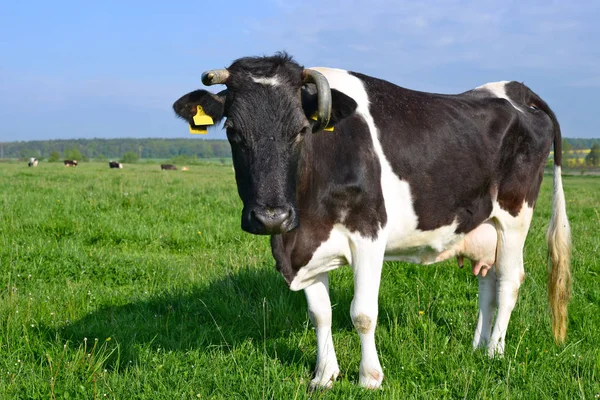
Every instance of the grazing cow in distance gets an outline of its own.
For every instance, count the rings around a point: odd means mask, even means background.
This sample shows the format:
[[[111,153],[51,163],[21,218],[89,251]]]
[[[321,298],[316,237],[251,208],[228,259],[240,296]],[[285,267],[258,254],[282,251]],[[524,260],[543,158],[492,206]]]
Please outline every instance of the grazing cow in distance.
[[[354,296],[349,312],[362,344],[358,384],[372,389],[380,386],[384,376],[375,345],[379,287],[383,260],[397,260],[429,265],[453,257],[472,259],[472,272],[479,280],[479,315],[472,346],[486,348],[489,355],[503,354],[509,320],[516,303],[520,285],[525,278],[523,250],[550,150],[554,144],[554,184],[552,214],[547,236],[549,259],[548,293],[555,341],[565,341],[570,284],[570,233],[561,178],[561,133],[558,121],[548,105],[524,84],[512,81],[490,83],[457,95],[443,95],[409,90],[383,80],[340,69],[321,68],[305,69],[284,52],[271,57],[251,57],[239,59],[226,69],[207,71],[201,77],[205,85],[224,84],[227,88],[215,94],[201,89],[182,96],[173,106],[176,114],[194,127],[196,113],[205,113],[216,122],[226,118],[224,125],[231,147],[238,191],[243,204],[241,228],[253,234],[271,235],[271,246],[276,266],[292,290],[305,290],[309,316],[316,329],[317,361],[311,388],[330,387],[340,372],[332,338],[332,316],[327,272],[349,263],[354,272]]]
[[[111,169],[116,168],[121,169],[123,168],[123,164],[119,162],[113,161],[109,161],[109,166]]]
[[[37,167],[38,165],[38,159],[31,157],[28,163],[28,166],[31,167]]]
[[[78,164],[77,160],[64,160],[64,166],[67,167],[76,167]]]
[[[161,164],[161,170],[177,170],[177,167],[175,165],[169,164]]]

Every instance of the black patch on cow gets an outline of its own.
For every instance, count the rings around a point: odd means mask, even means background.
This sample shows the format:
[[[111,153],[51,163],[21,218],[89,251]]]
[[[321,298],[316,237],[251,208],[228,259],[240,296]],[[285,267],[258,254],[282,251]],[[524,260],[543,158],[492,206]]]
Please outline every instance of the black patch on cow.
[[[523,84],[516,82],[510,82],[505,87],[506,95],[524,112],[517,112],[518,116],[508,128],[504,136],[500,153],[500,160],[497,179],[498,185],[498,201],[501,207],[509,212],[514,216],[518,215],[525,200],[530,207],[534,206],[538,195],[543,176],[543,171],[552,142],[559,127],[555,116],[543,100]]]
[[[375,238],[380,228],[386,224],[387,216],[381,186],[381,167],[374,150],[368,126],[360,115],[355,114],[338,123],[334,132],[325,132],[306,136],[301,152],[298,173],[297,197],[300,225],[297,229],[289,233],[273,236],[271,241],[273,254],[277,267],[290,285],[299,269],[307,264],[318,247],[327,240],[334,224],[340,223],[353,232],[357,232],[366,237]]]
[[[378,79],[355,73],[364,82],[370,101],[370,111],[379,129],[382,148],[396,175],[409,183],[420,230],[432,230],[452,223],[456,218],[458,222],[457,233],[469,232],[489,217],[492,210],[492,194],[497,187],[499,205],[514,215],[519,212],[524,201],[535,201],[541,180],[541,176],[553,134],[550,118],[544,113],[532,111],[520,113],[505,99],[497,98],[486,90],[474,90],[458,95],[443,95],[411,91]],[[515,83],[514,90],[522,90],[522,96],[532,92],[523,85]]]

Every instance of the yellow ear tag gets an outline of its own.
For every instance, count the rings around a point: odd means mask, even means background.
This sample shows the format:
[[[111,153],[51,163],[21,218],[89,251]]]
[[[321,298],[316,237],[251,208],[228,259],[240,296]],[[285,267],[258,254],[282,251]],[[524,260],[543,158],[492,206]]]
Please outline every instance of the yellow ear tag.
[[[334,127],[333,126],[329,126],[327,127],[322,130],[327,131],[331,132],[334,131]],[[318,121],[318,114],[316,113],[311,116],[311,120]]]
[[[189,130],[191,134],[207,134],[208,132],[206,128],[207,127],[195,127],[191,125],[189,125]]]
[[[193,118],[194,125],[189,127],[190,133],[195,134],[207,134],[207,125],[213,125],[214,123],[213,119],[208,115],[203,110],[202,106],[197,105],[197,111]]]
[[[198,105],[197,106],[197,112],[195,116],[193,118],[194,124],[197,126],[202,126],[213,125],[214,123],[213,119],[208,115],[203,110],[202,106]]]

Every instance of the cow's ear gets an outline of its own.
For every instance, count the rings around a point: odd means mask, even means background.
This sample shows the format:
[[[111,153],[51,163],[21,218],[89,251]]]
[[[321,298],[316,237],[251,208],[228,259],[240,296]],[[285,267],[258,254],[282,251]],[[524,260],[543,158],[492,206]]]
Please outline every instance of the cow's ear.
[[[330,121],[327,127],[334,127],[339,122],[354,113],[357,107],[357,104],[355,100],[343,93],[335,89],[331,89],[332,106],[331,110]],[[317,111],[317,94],[316,87],[312,84],[308,84],[303,87],[302,92],[302,102],[303,108],[308,119],[313,122],[313,128],[316,128],[316,122],[313,117]]]
[[[183,96],[173,104],[173,108],[177,116],[187,121],[190,125],[194,125],[194,116],[201,112],[210,117],[216,123],[220,121],[224,115],[225,101],[227,90],[225,90],[216,94],[203,90],[196,90]]]

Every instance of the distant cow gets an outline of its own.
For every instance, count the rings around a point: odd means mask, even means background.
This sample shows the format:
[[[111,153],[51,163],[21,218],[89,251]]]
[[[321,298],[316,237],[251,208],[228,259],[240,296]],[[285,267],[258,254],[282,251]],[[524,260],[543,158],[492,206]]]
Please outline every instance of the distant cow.
[[[177,167],[175,165],[169,164],[161,164],[161,170],[177,170]]]
[[[185,166],[180,169],[183,171],[189,171],[189,167]]]
[[[38,163],[38,159],[31,157],[28,164],[29,167],[37,167]]]
[[[76,167],[78,164],[77,160],[64,160],[64,166],[67,167]]]
[[[114,168],[122,169],[123,168],[123,164],[118,162],[112,161],[110,161],[109,164],[109,166],[111,169]]]

